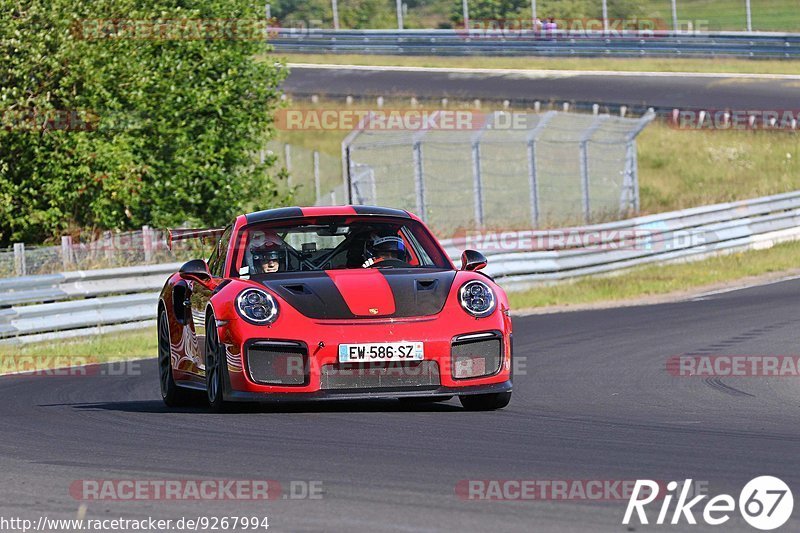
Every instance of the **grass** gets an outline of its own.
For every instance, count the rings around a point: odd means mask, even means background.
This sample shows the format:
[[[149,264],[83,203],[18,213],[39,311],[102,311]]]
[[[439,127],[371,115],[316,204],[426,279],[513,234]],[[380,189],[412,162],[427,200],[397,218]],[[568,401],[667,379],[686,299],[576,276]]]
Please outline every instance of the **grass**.
[[[746,31],[746,13],[744,0],[677,0],[678,21],[692,21],[695,29],[715,31],[721,30]],[[753,30],[760,31],[779,31],[783,32],[800,31],[800,14],[796,0],[754,0],[751,4]],[[645,0],[642,4],[641,12],[644,17],[660,19],[666,22],[668,27],[672,26],[671,3],[667,0]]]
[[[641,204],[643,213],[655,213],[780,193],[800,189],[800,135],[795,133],[777,132],[718,131],[694,131],[676,130],[659,122],[646,127],[637,140]]]
[[[339,54],[283,54],[279,56],[292,63],[337,64],[349,64],[375,66],[389,65],[395,66],[456,68],[522,69],[543,70],[634,71],[722,73],[779,74],[798,74],[800,67],[798,61],[771,60],[754,60],[723,58],[715,59],[675,58],[572,58],[510,57],[490,57],[484,56],[462,57],[376,55]]]
[[[641,267],[611,276],[594,276],[509,294],[512,309],[519,309],[619,301],[639,297],[669,294],[727,282],[732,282],[752,276],[793,271],[800,267],[800,242],[790,242],[777,245],[769,249],[722,255],[698,261]]]
[[[118,361],[148,357],[155,357],[157,350],[157,340],[155,327],[138,330],[104,334],[88,338],[65,339],[17,346],[9,345],[0,345],[0,374],[23,370],[43,370],[71,366]]]

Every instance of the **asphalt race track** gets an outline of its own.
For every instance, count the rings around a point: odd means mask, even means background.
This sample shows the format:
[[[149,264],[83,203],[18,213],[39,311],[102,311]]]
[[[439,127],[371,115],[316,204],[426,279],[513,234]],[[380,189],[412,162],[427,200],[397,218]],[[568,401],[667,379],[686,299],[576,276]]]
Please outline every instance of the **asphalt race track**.
[[[797,108],[800,81],[796,79],[745,78],[727,77],[723,75],[682,77],[676,74],[663,76],[602,75],[561,72],[528,75],[514,74],[459,73],[438,71],[349,69],[345,67],[327,68],[293,66],[283,85],[285,92],[296,96],[317,94],[336,97],[355,96],[396,96],[426,98],[509,100],[513,102],[573,102],[583,104],[620,105],[650,107],[663,111],[680,108],[725,110],[793,110]]]
[[[293,480],[322,481],[323,499],[261,501],[195,501],[87,502],[89,518],[268,515],[272,531],[649,531],[657,528],[620,526],[626,501],[465,501],[456,497],[455,484],[467,479],[625,480],[641,478],[706,481],[710,494],[738,494],[745,483],[758,475],[779,475],[800,497],[800,381],[796,377],[716,379],[673,377],[665,369],[668,356],[684,354],[798,354],[800,280],[792,280],[673,304],[515,318],[515,354],[520,359],[511,406],[497,413],[467,413],[455,401],[426,407],[404,407],[393,401],[300,406],[291,408],[255,407],[224,415],[207,414],[203,409],[167,410],[160,401],[155,360],[142,362],[140,376],[0,377],[0,471],[3,477],[0,516],[74,517],[80,502],[69,495],[70,484],[79,479],[271,479],[286,485]],[[753,531],[736,512],[726,526],[660,526],[659,531]],[[798,531],[799,504],[791,520],[781,531]]]

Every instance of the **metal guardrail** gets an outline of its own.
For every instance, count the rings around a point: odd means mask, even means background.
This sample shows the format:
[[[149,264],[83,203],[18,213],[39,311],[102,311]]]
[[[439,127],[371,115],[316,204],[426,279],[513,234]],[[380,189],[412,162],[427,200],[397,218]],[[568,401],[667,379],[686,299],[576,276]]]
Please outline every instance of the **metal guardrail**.
[[[771,246],[780,242],[800,239],[800,191],[743,201],[719,204],[583,227],[537,231],[479,232],[441,242],[457,264],[464,248],[479,248],[490,259],[486,271],[508,290],[517,290],[539,283],[610,272],[655,263],[690,260],[734,251]],[[20,343],[93,334],[153,324],[158,292],[168,275],[180,268],[178,263],[151,266],[0,279],[0,317],[0,343]],[[521,250],[516,244],[546,242],[545,249]]]
[[[621,34],[607,33],[600,31],[578,33],[567,30],[557,30],[535,33],[528,31],[476,30],[341,30],[275,28],[270,42],[276,52],[381,54],[400,55],[436,55],[549,56],[674,57],[800,58],[800,33],[748,32],[705,32],[629,31]]]

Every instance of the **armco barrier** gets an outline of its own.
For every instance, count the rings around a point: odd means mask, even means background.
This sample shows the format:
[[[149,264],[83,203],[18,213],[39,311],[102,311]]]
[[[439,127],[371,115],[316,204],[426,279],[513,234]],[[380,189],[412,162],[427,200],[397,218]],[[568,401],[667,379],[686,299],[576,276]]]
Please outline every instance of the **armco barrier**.
[[[546,231],[475,232],[460,238],[442,241],[448,253],[457,264],[464,248],[476,248],[484,252],[489,261],[486,271],[508,290],[517,290],[534,284],[593,274],[605,273],[653,263],[690,260],[733,251],[768,247],[780,242],[800,239],[800,191],[749,200],[713,205],[589,226]],[[0,279],[0,318],[0,343],[20,343],[98,333],[154,323],[158,292],[169,274],[177,270],[180,263],[139,267]],[[509,249],[502,243],[518,242],[523,238],[532,242],[549,234],[593,236],[590,244],[574,245],[568,238],[558,242],[550,241],[546,249],[525,250]],[[634,245],[630,244],[631,234],[636,236]]]
[[[630,57],[731,57],[754,58],[800,58],[800,34],[763,32],[711,32],[629,31],[620,35],[600,31],[577,33],[566,30],[556,30],[543,33],[471,30],[340,30],[284,28],[274,29],[270,42],[277,52],[419,55],[463,55],[584,57],[601,56]]]

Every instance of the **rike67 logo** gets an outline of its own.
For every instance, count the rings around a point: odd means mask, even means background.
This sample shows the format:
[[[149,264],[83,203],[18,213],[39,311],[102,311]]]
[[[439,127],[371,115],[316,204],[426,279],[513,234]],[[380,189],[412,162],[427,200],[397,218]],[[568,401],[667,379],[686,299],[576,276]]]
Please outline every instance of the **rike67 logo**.
[[[760,476],[747,483],[739,494],[738,509],[745,521],[754,528],[765,531],[777,529],[788,521],[793,511],[793,495],[788,485],[778,478],[771,476]],[[710,498],[704,505],[700,504],[709,495],[702,494],[689,499],[692,480],[688,479],[681,485],[675,481],[667,483],[667,492],[664,496],[655,523],[661,525],[668,523],[674,525],[682,523],[698,524],[694,512],[702,512],[702,520],[708,525],[721,525],[726,523],[736,509],[737,503],[732,495],[722,494]],[[650,524],[645,507],[659,498],[659,483],[651,480],[637,480],[630,498],[622,523],[626,525],[630,524],[635,510],[639,522],[644,525]],[[675,496],[679,497],[669,519],[670,507]]]

